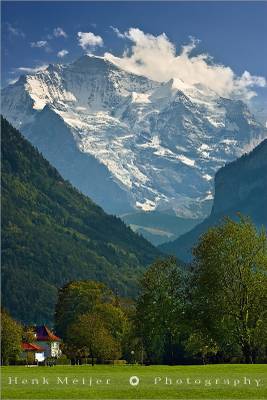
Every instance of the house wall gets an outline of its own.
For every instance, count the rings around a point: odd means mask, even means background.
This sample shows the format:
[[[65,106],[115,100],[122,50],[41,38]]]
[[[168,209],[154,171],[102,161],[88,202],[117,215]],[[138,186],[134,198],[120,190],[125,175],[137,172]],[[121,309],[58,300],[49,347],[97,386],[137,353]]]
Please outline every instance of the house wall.
[[[35,360],[39,362],[43,362],[45,360],[45,356],[44,352],[39,352],[35,353]]]
[[[44,352],[30,352],[30,355],[29,352],[23,351],[20,356],[23,360],[29,360],[27,361],[34,360],[40,362],[44,361],[45,360],[45,356]]]
[[[36,343],[40,346],[44,348],[45,350],[44,352],[45,358],[50,357],[59,357],[61,353],[60,348],[60,343],[55,341],[37,341]]]
[[[58,342],[51,342],[51,356],[54,357],[59,357],[61,353],[60,348],[60,343]]]

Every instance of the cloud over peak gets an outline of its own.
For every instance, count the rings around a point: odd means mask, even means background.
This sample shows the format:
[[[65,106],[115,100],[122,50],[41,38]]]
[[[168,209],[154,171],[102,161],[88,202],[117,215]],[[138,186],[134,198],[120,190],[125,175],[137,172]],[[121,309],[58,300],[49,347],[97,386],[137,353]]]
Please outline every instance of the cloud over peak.
[[[176,79],[189,86],[202,84],[215,92],[220,96],[225,97],[241,97],[248,100],[255,95],[253,87],[258,86],[262,87],[266,85],[266,81],[263,77],[253,76],[246,70],[242,76],[237,76],[231,68],[220,64],[216,64],[209,54],[202,54],[192,55],[192,53],[197,47],[199,40],[191,37],[190,42],[182,47],[178,54],[175,46],[169,39],[165,33],[156,36],[144,32],[137,28],[131,28],[127,31],[123,33],[116,28],[110,27],[118,37],[128,40],[131,44],[121,57],[116,57],[110,53],[106,53],[105,57],[122,68],[134,73],[142,75],[154,80],[163,82],[172,79]]]
[[[102,37],[94,34],[95,33],[89,32],[78,32],[77,37],[78,35],[79,46],[81,46],[84,50],[93,49],[98,46],[101,47],[103,46],[103,41]]]
[[[30,74],[34,74],[38,72],[43,71],[48,68],[48,64],[44,64],[34,67],[20,67],[16,69],[16,72]]]

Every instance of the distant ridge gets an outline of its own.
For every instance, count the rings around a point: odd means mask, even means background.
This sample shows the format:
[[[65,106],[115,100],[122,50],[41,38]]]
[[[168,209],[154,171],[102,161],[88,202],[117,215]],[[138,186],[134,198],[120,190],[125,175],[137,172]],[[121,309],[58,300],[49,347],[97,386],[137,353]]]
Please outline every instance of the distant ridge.
[[[238,213],[249,216],[254,223],[259,227],[264,226],[267,230],[267,138],[249,153],[246,154],[222,168],[217,173],[215,177],[215,194],[213,207],[210,216],[190,231],[172,242],[165,243],[158,248],[166,253],[175,255],[185,261],[191,260],[191,250],[194,245],[202,233],[206,231],[209,227],[217,224],[222,221],[225,216],[236,218]]]

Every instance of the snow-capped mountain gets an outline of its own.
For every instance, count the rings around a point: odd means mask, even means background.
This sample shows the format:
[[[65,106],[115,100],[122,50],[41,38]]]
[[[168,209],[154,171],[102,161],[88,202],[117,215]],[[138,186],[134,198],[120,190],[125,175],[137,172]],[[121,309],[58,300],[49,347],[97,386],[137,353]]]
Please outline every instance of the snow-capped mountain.
[[[214,173],[227,162],[236,158],[249,148],[251,143],[255,144],[267,136],[267,130],[256,121],[243,101],[222,98],[201,85],[189,86],[181,81],[173,80],[163,83],[152,81],[144,77],[126,72],[103,57],[83,56],[74,63],[66,65],[50,65],[47,69],[31,75],[22,76],[16,83],[2,90],[2,113],[10,122],[21,130],[25,135],[61,173],[83,192],[91,197],[109,212],[122,213],[133,209],[152,210],[173,209],[178,216],[192,218],[204,217],[209,212],[213,195],[212,190]]]

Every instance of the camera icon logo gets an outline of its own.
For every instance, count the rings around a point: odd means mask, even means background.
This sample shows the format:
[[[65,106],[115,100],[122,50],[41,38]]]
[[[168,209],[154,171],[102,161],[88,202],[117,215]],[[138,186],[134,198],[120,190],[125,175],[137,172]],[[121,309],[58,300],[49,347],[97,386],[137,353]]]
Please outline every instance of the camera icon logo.
[[[135,376],[131,376],[129,380],[130,385],[133,386],[138,386],[140,381],[139,377]]]

